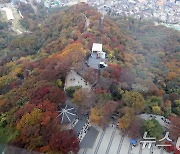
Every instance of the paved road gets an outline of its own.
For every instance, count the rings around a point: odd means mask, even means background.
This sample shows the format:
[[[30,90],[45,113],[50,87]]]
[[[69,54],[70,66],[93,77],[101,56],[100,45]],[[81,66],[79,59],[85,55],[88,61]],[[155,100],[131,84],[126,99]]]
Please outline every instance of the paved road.
[[[35,14],[37,15],[37,9],[35,5],[33,4],[33,0],[29,0],[29,3],[33,9]]]

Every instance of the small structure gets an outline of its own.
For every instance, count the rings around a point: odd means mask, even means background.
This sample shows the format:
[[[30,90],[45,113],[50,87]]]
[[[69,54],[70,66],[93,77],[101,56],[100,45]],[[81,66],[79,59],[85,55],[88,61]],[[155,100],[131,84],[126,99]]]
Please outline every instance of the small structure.
[[[86,89],[91,90],[91,86],[90,83],[86,82],[82,77],[81,75],[76,72],[72,69],[68,74],[66,77],[65,85],[64,90],[65,90],[69,87],[79,86]]]
[[[96,58],[100,58],[105,59],[105,54],[106,56],[105,52],[102,51],[102,44],[97,43],[93,43],[92,49],[92,53],[91,56],[96,56]]]
[[[104,52],[103,51],[102,44],[98,43],[93,43],[91,54],[91,55],[88,60],[88,63],[87,63],[89,67],[91,67],[95,69],[98,69],[107,67],[106,53]]]
[[[55,118],[60,118],[61,125],[62,124],[67,124],[67,128],[69,129],[73,129],[79,141],[81,147],[90,148],[92,148],[94,144],[96,139],[99,132],[99,131],[94,128],[95,127],[90,126],[89,120],[89,116],[87,114],[83,115],[77,115],[75,109],[69,105],[65,105],[60,107],[59,115]]]
[[[61,107],[59,112],[61,113],[57,116],[57,118],[60,117],[61,119],[61,123],[65,124],[73,122],[77,117],[76,112],[74,108],[68,105],[64,105],[66,106]]]
[[[131,139],[130,142],[131,145],[136,146],[137,145],[137,141],[135,139]]]
[[[92,50],[92,52],[102,52],[102,44],[98,43],[93,43]]]
[[[1,9],[6,12],[7,20],[10,21],[10,20],[14,20],[14,17],[11,9],[9,8],[8,8],[4,7],[6,8]]]

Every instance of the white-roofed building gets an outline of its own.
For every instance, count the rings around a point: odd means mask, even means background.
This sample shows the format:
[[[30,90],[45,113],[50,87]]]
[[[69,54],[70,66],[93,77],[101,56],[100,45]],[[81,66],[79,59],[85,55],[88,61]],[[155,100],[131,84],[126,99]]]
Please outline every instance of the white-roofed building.
[[[98,43],[93,43],[92,50],[92,56],[96,56],[96,58],[100,58],[105,59],[105,52],[103,52],[102,48],[102,44]]]
[[[107,67],[107,66],[106,62],[107,64],[106,54],[107,53],[103,52],[102,44],[98,43],[93,43],[92,48],[91,56],[89,58],[87,63],[89,67],[91,67],[95,69],[97,69]],[[103,61],[104,66],[103,64],[103,67],[100,67],[100,63],[101,65]]]
[[[11,9],[7,8],[3,8],[2,10],[6,12],[7,20],[14,20],[14,17]]]
[[[92,50],[92,52],[102,52],[102,44],[97,43],[93,43]]]

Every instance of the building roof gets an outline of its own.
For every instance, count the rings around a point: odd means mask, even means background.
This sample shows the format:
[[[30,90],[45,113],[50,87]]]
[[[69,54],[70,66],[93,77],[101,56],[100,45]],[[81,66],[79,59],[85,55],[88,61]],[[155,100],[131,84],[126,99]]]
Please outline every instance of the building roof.
[[[97,51],[102,52],[102,44],[97,43],[93,43],[92,49],[92,53],[93,51]]]
[[[80,132],[84,126],[88,121],[88,116],[82,116],[84,115],[80,116],[79,115],[79,119],[77,123],[73,129],[76,135],[78,136]]]
[[[63,106],[65,107],[61,107],[61,110],[57,112],[61,112],[60,113],[57,117],[60,117],[61,121],[61,123],[71,123],[77,116],[74,108],[68,105]]]
[[[96,128],[92,127],[90,127],[89,130],[83,139],[80,144],[80,148],[92,148],[94,144],[99,133],[99,132]]]

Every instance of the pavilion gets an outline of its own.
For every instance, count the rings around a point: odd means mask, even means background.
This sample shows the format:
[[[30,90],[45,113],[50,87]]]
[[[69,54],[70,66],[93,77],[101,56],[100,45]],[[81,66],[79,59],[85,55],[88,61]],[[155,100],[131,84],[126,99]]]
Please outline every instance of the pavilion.
[[[61,123],[63,124],[67,123],[65,124],[73,122],[77,117],[77,116],[76,112],[74,108],[68,105],[66,105],[62,107],[61,108],[59,112],[58,110],[59,114],[60,115],[56,116],[61,118]]]

